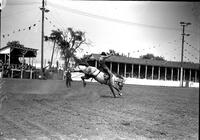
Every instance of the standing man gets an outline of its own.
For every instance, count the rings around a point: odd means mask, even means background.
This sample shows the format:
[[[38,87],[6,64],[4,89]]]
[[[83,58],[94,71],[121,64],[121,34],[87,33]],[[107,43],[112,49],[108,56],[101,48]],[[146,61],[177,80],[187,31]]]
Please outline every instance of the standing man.
[[[69,69],[67,69],[66,73],[65,71],[66,84],[66,85],[68,88],[71,87],[71,83],[72,79],[71,77],[71,73]]]
[[[0,78],[3,78],[3,63],[1,59],[0,62]]]

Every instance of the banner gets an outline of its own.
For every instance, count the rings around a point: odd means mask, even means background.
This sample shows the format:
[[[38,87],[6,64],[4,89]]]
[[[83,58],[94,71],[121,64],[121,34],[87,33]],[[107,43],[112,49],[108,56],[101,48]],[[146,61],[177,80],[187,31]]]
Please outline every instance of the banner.
[[[34,24],[29,26],[25,28],[14,30],[12,33],[14,34],[18,32],[25,31],[28,29],[28,30],[32,30],[34,26],[36,29],[37,27],[37,23]],[[5,38],[10,36],[12,34],[2,34],[2,37]],[[39,20],[38,22],[40,22]]]

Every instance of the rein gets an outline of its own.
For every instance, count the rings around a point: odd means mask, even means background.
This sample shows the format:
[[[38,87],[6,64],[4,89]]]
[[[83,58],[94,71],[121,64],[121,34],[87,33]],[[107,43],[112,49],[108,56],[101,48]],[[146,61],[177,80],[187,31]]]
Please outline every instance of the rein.
[[[102,71],[98,70],[100,71],[95,75],[93,76],[96,77],[100,74],[100,72]],[[96,71],[95,70],[95,72],[96,72]],[[94,73],[94,72],[93,71],[93,73]]]

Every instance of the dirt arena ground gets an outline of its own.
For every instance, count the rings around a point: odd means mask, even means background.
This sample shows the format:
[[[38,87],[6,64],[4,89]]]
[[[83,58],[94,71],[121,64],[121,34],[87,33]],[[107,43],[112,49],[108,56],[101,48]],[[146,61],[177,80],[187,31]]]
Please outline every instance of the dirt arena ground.
[[[70,89],[66,89],[64,81],[51,81],[48,87],[48,81],[45,81],[46,84],[43,90],[39,89],[39,85],[42,86],[39,80],[29,83],[29,80],[13,80],[15,81],[8,80],[6,83],[7,94],[8,98],[3,104],[0,114],[0,128],[3,134],[0,138],[0,140],[130,140],[137,139],[141,140],[150,139],[163,139],[170,140],[174,139],[187,140],[198,140],[199,118],[199,88],[178,88],[131,85],[125,85],[123,91],[123,96],[118,98],[113,98],[108,87],[95,83],[87,83],[87,87],[83,88],[81,82],[73,82]],[[38,90],[29,89],[34,86],[38,86]],[[36,85],[30,85],[34,83]]]

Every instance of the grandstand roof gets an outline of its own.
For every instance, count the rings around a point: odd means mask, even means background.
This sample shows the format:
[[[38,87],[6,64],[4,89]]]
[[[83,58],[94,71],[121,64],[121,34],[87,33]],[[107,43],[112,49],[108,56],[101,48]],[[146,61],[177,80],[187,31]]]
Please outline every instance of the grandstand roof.
[[[24,57],[36,57],[37,55],[37,49],[30,48],[17,46],[6,46],[2,48],[0,48],[0,54],[7,54],[11,53],[12,57],[14,54],[14,56],[21,57],[24,55]]]
[[[134,58],[123,56],[112,56],[107,59],[106,58],[106,62],[114,62],[118,63],[135,64],[146,65],[155,66],[168,67],[179,68],[181,67],[181,63],[180,62],[170,61],[166,61],[154,60],[148,59]],[[200,64],[199,63],[185,62],[183,64],[183,68],[194,69],[199,69]],[[91,58],[89,59],[92,60],[98,60],[98,59],[100,56],[100,54],[92,54]]]

